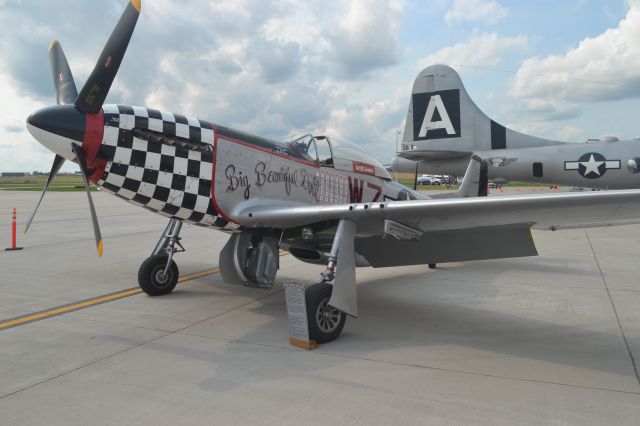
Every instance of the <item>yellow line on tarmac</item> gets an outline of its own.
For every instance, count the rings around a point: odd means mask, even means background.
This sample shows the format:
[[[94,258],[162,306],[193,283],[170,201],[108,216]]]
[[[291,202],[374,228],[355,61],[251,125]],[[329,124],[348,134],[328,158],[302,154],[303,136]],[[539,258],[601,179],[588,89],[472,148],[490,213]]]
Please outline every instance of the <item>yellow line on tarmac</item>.
[[[2,321],[0,321],[0,330],[25,324],[82,309],[131,296],[142,293],[141,289],[136,287],[100,296],[66,305],[61,306],[30,314]],[[187,275],[179,277],[178,283],[181,283],[217,273],[221,270],[217,267]],[[280,257],[289,253],[281,252]]]
[[[205,276],[214,274],[219,272],[220,270],[218,267],[203,271],[189,275],[179,277],[178,282],[179,283],[192,280],[195,279]]]
[[[118,292],[96,297],[86,300],[74,303],[11,319],[0,322],[0,330],[47,318],[82,309],[99,304],[120,299],[142,293],[141,289],[136,287]],[[178,283],[189,281],[219,272],[219,268],[214,268],[192,274],[183,276],[178,279]]]

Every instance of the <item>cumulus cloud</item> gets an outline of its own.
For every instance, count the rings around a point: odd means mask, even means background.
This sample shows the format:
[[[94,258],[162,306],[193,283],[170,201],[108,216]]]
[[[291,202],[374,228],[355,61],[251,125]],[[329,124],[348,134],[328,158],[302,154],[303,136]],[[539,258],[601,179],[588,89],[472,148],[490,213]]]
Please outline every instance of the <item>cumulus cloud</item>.
[[[573,125],[555,122],[537,121],[533,121],[527,118],[526,120],[519,120],[511,122],[506,122],[503,124],[507,127],[525,134],[552,140],[566,142],[583,142],[587,141],[588,137],[583,127],[577,127]]]
[[[349,103],[349,110],[356,114],[385,99],[393,89],[393,80],[360,93],[367,84],[398,62],[401,55],[400,35],[404,0],[356,0],[340,1],[308,0],[302,3],[292,0],[193,0],[177,3],[171,0],[154,0],[145,3],[131,42],[117,77],[107,98],[107,103],[122,103],[147,106],[187,114],[274,138],[301,131],[335,129],[349,132],[349,136],[373,144],[379,139],[382,123],[356,120],[345,126],[331,126],[332,112]],[[30,99],[39,106],[54,103],[54,94],[46,49],[53,38],[60,40],[70,63],[78,89],[82,87],[126,3],[122,0],[93,2],[70,0],[63,5],[44,0],[0,0],[3,6],[0,15],[0,79],[6,79],[16,89],[13,96]],[[10,111],[15,123],[2,128],[2,135],[15,135],[32,107]],[[24,143],[22,149],[34,158],[41,158]],[[27,132],[18,132],[25,140],[30,139]],[[358,129],[357,122],[368,127]],[[7,137],[4,143],[17,138]],[[48,159],[42,168],[49,167]]]
[[[403,8],[402,2],[398,0],[353,0],[345,16],[339,20],[337,27],[331,31],[329,38],[334,59],[338,62],[344,74],[348,77],[357,77],[371,70],[392,65],[396,63],[400,55],[399,32]]]
[[[577,117],[582,114],[582,109],[580,106],[562,101],[544,99],[532,98],[530,99],[525,99],[520,103],[522,111],[522,115],[526,116],[529,120],[546,121],[567,120]]]
[[[526,60],[519,69],[512,88],[512,95],[518,98],[531,98],[580,103],[636,98],[640,96],[640,0],[626,0],[629,7],[627,14],[619,23],[617,27],[609,29],[595,37],[585,38],[574,48],[563,54],[544,57],[536,57]]]
[[[87,8],[81,0],[72,0],[63,7],[53,2],[25,2],[12,0],[3,5],[0,15],[0,50],[4,53],[0,58],[0,69],[5,70],[12,77],[12,81],[22,93],[42,99],[54,99],[47,52],[51,40],[55,38],[60,40],[70,61],[76,66],[72,69],[78,75],[88,74],[100,52],[87,47],[94,43],[98,45],[105,43],[108,32],[102,33],[95,31],[96,24],[110,19],[117,20],[117,14],[107,2],[95,2],[95,7]],[[74,11],[88,9],[83,17]],[[84,61],[79,59],[87,56],[92,58]],[[93,55],[86,54],[94,51]],[[62,11],[67,11],[66,15]]]
[[[256,43],[251,45],[251,55],[257,60],[261,70],[261,75],[266,83],[276,83],[288,80],[297,72],[301,64],[301,49],[299,44],[293,41],[285,42],[279,42],[276,40],[260,40]]]
[[[447,11],[444,18],[446,22],[450,24],[458,22],[472,22],[476,21],[494,24],[506,17],[508,13],[507,9],[500,5],[497,1],[477,0],[454,0],[451,9]]]
[[[19,90],[16,82],[5,76],[0,75],[0,99],[12,101],[10,102],[0,102],[0,171],[25,171],[44,170],[49,167],[55,155],[32,139],[25,126],[26,111],[32,111],[44,106],[44,104],[18,95]],[[20,114],[16,115],[16,111],[25,112],[24,116]]]
[[[478,33],[471,36],[469,40],[465,42],[446,47],[426,57],[419,61],[419,65],[425,67],[436,63],[449,64],[463,64],[467,66],[486,67],[494,67],[499,66],[507,55],[520,52],[528,48],[529,43],[526,37],[522,36],[507,37],[502,37],[495,33]]]

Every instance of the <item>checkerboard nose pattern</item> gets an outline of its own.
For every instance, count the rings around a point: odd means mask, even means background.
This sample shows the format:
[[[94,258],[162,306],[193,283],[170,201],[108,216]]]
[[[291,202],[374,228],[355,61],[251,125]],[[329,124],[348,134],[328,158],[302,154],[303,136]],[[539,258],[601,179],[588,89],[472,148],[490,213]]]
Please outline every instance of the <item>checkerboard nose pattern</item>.
[[[212,150],[202,149],[203,144],[214,147],[214,130],[211,123],[193,118],[144,108],[119,105],[104,105],[104,135],[98,156],[107,161],[104,174],[97,183],[107,191],[132,203],[171,218],[176,218],[198,225],[224,227],[232,226],[218,214],[211,198],[213,160]],[[200,145],[199,149],[190,149],[181,144],[171,145],[138,137],[133,132],[133,128],[151,131],[170,139],[193,141]]]

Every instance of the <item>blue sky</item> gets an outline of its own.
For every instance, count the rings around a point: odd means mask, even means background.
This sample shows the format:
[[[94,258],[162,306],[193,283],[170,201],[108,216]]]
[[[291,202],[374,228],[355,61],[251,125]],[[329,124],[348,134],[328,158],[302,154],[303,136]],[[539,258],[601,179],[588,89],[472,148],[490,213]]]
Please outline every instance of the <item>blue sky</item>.
[[[640,0],[543,0],[534,2],[495,0],[437,0],[427,1],[377,0],[323,1],[266,0],[143,0],[142,14],[125,59],[107,102],[141,105],[187,114],[277,139],[301,132],[325,133],[352,140],[385,162],[394,155],[396,129],[402,129],[413,79],[422,68],[436,62],[448,64],[459,70],[466,88],[479,107],[497,121],[522,132],[559,140],[578,141],[609,134],[629,139],[640,135],[636,121],[640,92]],[[60,39],[80,89],[127,1],[119,0],[73,0],[53,2],[42,0],[0,0],[0,123],[0,171],[48,170],[54,155],[36,143],[25,130],[24,121],[31,111],[55,102],[46,52],[51,40]],[[70,163],[65,170],[75,170]]]

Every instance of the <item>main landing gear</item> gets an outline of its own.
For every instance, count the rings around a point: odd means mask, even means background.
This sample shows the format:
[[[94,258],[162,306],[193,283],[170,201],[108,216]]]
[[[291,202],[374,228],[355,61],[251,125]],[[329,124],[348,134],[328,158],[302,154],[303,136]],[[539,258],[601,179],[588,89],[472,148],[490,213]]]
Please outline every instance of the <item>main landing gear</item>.
[[[175,253],[186,251],[180,242],[179,234],[182,226],[182,221],[175,219],[171,219],[164,231],[151,256],[144,261],[139,268],[138,277],[139,287],[146,293],[151,296],[157,296],[171,293],[175,287],[177,283],[179,275],[179,271],[177,266],[173,259]]]
[[[326,271],[322,273],[322,281],[307,288],[305,292],[305,298],[309,331],[309,338],[319,343],[326,343],[334,340],[339,337],[345,324],[347,314],[357,317],[357,307],[355,283],[355,260],[353,244],[355,236],[355,224],[342,220],[338,225],[332,246]]]

